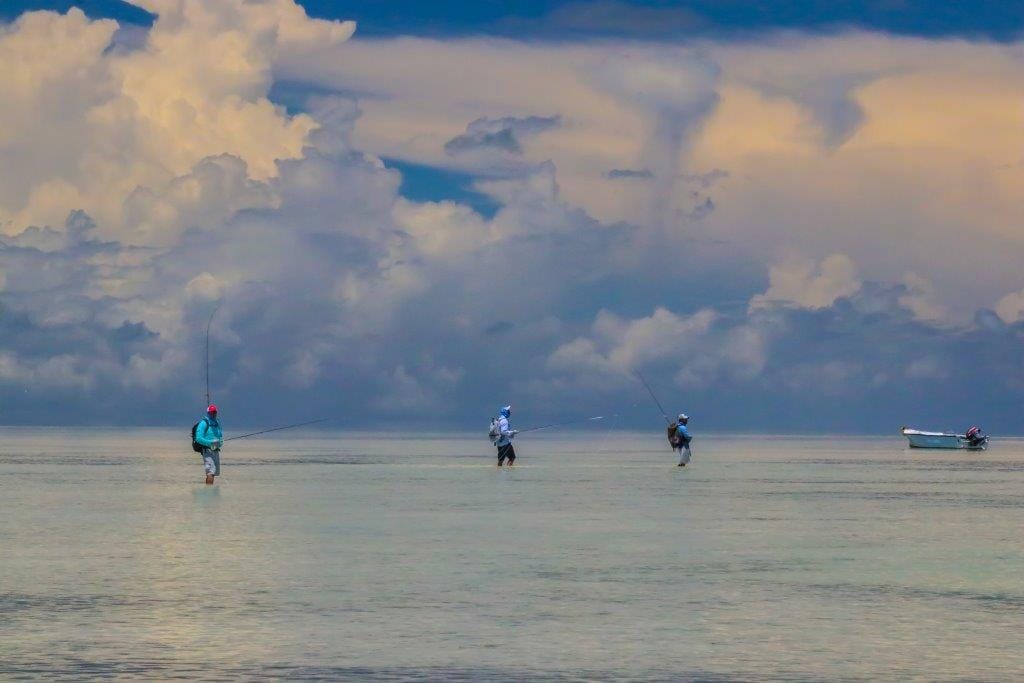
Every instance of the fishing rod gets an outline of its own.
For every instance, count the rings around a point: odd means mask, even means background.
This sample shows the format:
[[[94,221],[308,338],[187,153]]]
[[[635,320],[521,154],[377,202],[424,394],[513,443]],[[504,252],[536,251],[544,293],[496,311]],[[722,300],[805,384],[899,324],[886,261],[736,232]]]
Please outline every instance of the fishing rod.
[[[207,405],[211,405],[210,380],[210,330],[213,320],[223,303],[222,299],[216,306],[211,313],[206,327],[205,348],[205,359],[206,363],[205,368],[206,400]]]
[[[671,421],[669,418],[667,413],[660,402],[647,382],[638,370],[634,370],[634,373],[646,389],[661,412],[667,424],[671,425]]]
[[[647,390],[653,400],[661,412],[666,422],[668,430],[670,444],[675,448],[677,443],[674,439],[673,421],[669,417],[658,399],[651,388],[642,375],[638,370],[633,370],[637,377]],[[687,452],[690,452],[690,440],[682,442]]]
[[[241,439],[272,432],[290,429],[313,424],[324,422],[332,418],[320,418],[322,419],[313,420],[289,425],[276,427],[224,439],[224,442]]]
[[[518,434],[535,431],[584,422],[596,421],[605,419],[605,416],[596,416],[592,417],[561,422],[520,430],[516,432]]]

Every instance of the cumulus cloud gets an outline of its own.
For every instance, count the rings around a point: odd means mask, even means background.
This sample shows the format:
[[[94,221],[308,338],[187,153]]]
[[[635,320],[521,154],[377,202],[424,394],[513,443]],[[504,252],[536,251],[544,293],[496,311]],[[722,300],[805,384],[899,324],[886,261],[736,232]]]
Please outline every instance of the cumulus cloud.
[[[992,325],[953,329],[930,325],[901,303],[907,287],[864,283],[855,293],[822,306],[797,307],[781,302],[760,304],[745,313],[699,312],[688,316],[660,308],[647,316],[627,319],[601,312],[585,333],[555,349],[546,362],[556,377],[546,384],[535,383],[530,389],[565,399],[569,385],[583,383],[594,406],[614,395],[637,395],[637,384],[628,373],[640,368],[667,401],[691,413],[700,408],[703,427],[730,429],[739,403],[745,419],[762,427],[813,430],[897,429],[900,424],[973,419],[1011,425],[1013,409],[991,397],[1015,395],[1021,388],[1010,369],[1022,359],[1019,332]],[[968,362],[984,347],[986,362]],[[564,375],[578,375],[586,378],[567,383]]]
[[[800,245],[800,257],[819,260],[840,252],[857,262],[864,278],[901,283],[909,272],[929,280],[946,313],[959,323],[971,320],[972,312],[1020,286],[1014,279],[1017,216],[1024,212],[1018,151],[1024,143],[1013,94],[1022,88],[1019,45],[937,39],[906,38],[852,31],[825,35],[775,34],[721,42],[702,40],[688,44],[535,42],[475,39],[441,41],[410,38],[350,42],[339,48],[337,61],[307,65],[321,83],[375,94],[361,103],[366,113],[353,133],[356,144],[393,157],[442,166],[453,163],[443,144],[464,132],[466,123],[484,116],[561,116],[566,123],[531,140],[522,150],[524,163],[554,162],[563,198],[605,223],[660,224],[690,238],[715,240],[774,264],[791,257],[792,245]],[[992,265],[981,273],[972,259],[942,260],[961,248],[966,225],[972,229],[972,244]],[[695,199],[688,178],[716,171],[727,174]],[[611,174],[610,169],[651,171],[645,182]],[[457,67],[458,82],[446,77]]]
[[[798,261],[772,266],[769,271],[770,286],[765,293],[756,295],[749,303],[752,309],[774,305],[785,304],[814,309],[830,306],[839,298],[849,296],[860,290],[862,282],[858,279],[856,267],[852,260],[840,253],[825,258],[818,264],[807,261]]]
[[[131,241],[154,246],[165,246],[176,241],[184,230],[214,228],[239,211],[245,209],[271,208],[275,202],[274,193],[268,184],[250,178],[246,162],[238,157],[227,154],[202,159],[186,174],[172,178],[156,190],[142,186],[138,187],[125,198],[123,206],[124,226]]]
[[[416,203],[398,197],[399,175],[351,144],[352,125],[361,112],[349,97],[311,97],[305,114],[290,116],[265,100],[272,79],[260,69],[191,93],[195,106],[212,111],[241,88],[246,91],[238,106],[271,107],[275,127],[246,129],[247,119],[215,118],[193,161],[179,172],[135,175],[135,164],[161,157],[165,170],[178,168],[181,160],[153,145],[122,148],[123,163],[107,167],[107,174],[122,174],[99,202],[84,202],[92,178],[77,177],[76,204],[68,219],[19,228],[16,221],[1,256],[6,302],[25,331],[7,336],[4,381],[9,393],[28,383],[40,390],[61,391],[76,419],[95,419],[126,395],[145,390],[148,398],[134,403],[145,419],[166,419],[166,407],[189,411],[202,390],[202,332],[212,307],[224,302],[212,330],[213,392],[251,420],[291,404],[287,396],[318,395],[322,411],[338,412],[343,405],[364,420],[443,400],[458,391],[469,366],[486,367],[500,351],[495,341],[514,329],[547,344],[559,324],[518,324],[545,316],[564,291],[548,274],[584,281],[625,270],[607,257],[625,248],[630,231],[603,225],[561,199],[553,165],[527,169],[488,188],[506,204],[490,222],[467,207],[450,202]],[[164,4],[146,43],[147,60],[167,60],[160,69],[173,69],[178,47],[240,26],[246,64],[269,66],[284,46],[282,37],[257,34],[274,26],[248,17],[252,4],[212,9],[187,3]],[[494,305],[500,290],[481,296],[514,249],[526,266],[509,273],[503,304]],[[524,139],[558,121],[525,118],[497,122]],[[174,77],[182,79],[218,57],[215,51],[197,49]],[[268,158],[260,155],[290,138],[301,127],[300,147]],[[46,25],[90,23],[75,12],[45,16]],[[232,136],[253,135],[253,146],[240,150]],[[493,348],[472,349],[486,328]],[[95,145],[109,144],[110,131],[96,130]],[[43,336],[49,344],[17,343]],[[352,394],[336,390],[339,385],[358,387]],[[104,68],[137,68],[119,61]],[[434,348],[438,357],[423,359],[424,350]],[[25,20],[15,31],[29,30],[34,23]],[[32,419],[31,401],[21,419]]]
[[[996,304],[995,311],[1002,320],[1007,323],[1015,323],[1024,318],[1024,290],[1009,293],[1002,297]]]
[[[906,288],[906,292],[900,299],[900,303],[912,312],[919,319],[939,322],[939,323],[953,319],[951,312],[945,304],[939,299],[933,282],[914,273],[908,273],[904,278],[903,282]]]
[[[669,367],[679,384],[692,385],[709,384],[720,377],[749,378],[759,374],[765,363],[763,333],[753,326],[728,323],[715,311],[705,309],[688,316],[676,314],[661,307],[649,316],[635,319],[626,319],[606,311],[598,314],[587,336],[579,337],[561,346],[552,353],[548,360],[549,367],[556,372],[577,371],[588,384],[606,388],[610,378],[613,385],[621,385],[623,377],[629,378],[634,371],[649,365]]]
[[[266,98],[275,62],[314,47],[325,47],[345,41],[355,28],[351,23],[310,20],[298,5],[288,0],[255,4],[238,2],[208,3],[195,0],[157,0],[136,3],[159,15],[140,50],[108,50],[118,26],[112,20],[92,21],[76,8],[63,15],[47,12],[27,13],[0,34],[0,58],[10,66],[0,76],[5,101],[0,114],[5,163],[0,168],[0,219],[10,233],[32,225],[59,224],[69,211],[83,209],[96,219],[105,235],[124,237],[138,211],[125,217],[124,201],[140,188],[157,193],[172,179],[187,176],[203,158],[228,154],[243,161],[253,180],[264,181],[276,173],[276,159],[298,157],[316,122],[308,115],[288,116]],[[161,213],[173,213],[172,194],[164,197]],[[136,238],[144,243],[152,234],[141,234]],[[143,224],[143,232],[157,228]]]

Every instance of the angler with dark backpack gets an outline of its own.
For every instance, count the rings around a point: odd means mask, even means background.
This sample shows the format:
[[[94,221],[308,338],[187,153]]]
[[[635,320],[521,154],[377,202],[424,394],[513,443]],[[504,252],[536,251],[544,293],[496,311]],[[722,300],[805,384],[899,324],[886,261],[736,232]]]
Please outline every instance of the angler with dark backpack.
[[[192,449],[202,455],[206,477],[206,484],[213,484],[215,476],[220,476],[220,450],[223,443],[223,432],[217,417],[218,410],[216,405],[210,404],[204,417],[192,427]]]
[[[678,467],[685,467],[691,460],[690,442],[692,438],[688,431],[687,426],[689,418],[686,414],[679,414],[677,421],[672,423],[659,400],[650,386],[639,371],[635,370],[634,372],[649,394],[661,413],[666,423],[666,432],[668,440],[672,449],[679,452],[680,456]]]
[[[674,451],[678,451],[680,456],[678,466],[683,467],[690,462],[691,458],[690,442],[692,438],[688,431],[687,426],[689,418],[686,414],[679,414],[676,424],[670,424],[667,428],[668,439]]]
[[[510,428],[509,420],[511,412],[511,406],[505,406],[499,410],[499,417],[492,419],[489,435],[492,442],[496,447],[498,452],[498,467],[502,466],[507,459],[509,467],[513,465],[516,458],[515,450],[512,444],[512,440],[518,432]]]

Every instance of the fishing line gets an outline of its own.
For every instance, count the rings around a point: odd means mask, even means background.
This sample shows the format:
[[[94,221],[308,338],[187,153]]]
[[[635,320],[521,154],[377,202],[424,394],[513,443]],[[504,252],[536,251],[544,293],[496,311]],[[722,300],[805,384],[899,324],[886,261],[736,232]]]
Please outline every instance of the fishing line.
[[[595,416],[592,417],[561,422],[525,429],[521,430],[517,430],[517,434],[535,431],[584,422],[595,421],[605,419],[605,416]]]
[[[322,418],[320,419],[314,420],[288,425],[272,428],[250,433],[223,439],[224,442],[241,439],[272,432],[295,428],[308,425],[324,422],[333,418]]]

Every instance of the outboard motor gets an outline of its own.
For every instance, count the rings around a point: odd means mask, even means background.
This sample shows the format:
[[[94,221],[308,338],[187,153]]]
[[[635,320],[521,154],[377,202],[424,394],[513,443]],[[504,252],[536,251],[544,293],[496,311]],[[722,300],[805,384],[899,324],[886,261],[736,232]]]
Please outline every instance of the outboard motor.
[[[965,437],[971,447],[977,447],[987,442],[988,437],[984,435],[979,426],[972,426],[966,432]]]

